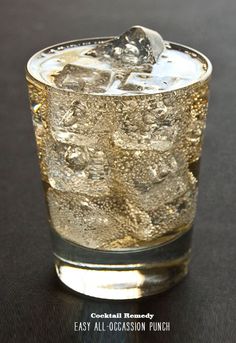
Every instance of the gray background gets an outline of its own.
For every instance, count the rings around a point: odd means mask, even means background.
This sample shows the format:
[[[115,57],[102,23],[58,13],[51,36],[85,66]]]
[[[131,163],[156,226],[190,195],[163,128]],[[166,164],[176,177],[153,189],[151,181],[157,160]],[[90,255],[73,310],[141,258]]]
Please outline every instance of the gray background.
[[[236,0],[176,0],[146,1],[136,0],[97,1],[33,0],[1,0],[1,28],[0,79],[1,89],[0,96],[1,126],[0,144],[1,156],[0,171],[1,207],[0,256],[0,342],[9,342],[182,342],[235,342],[235,298],[235,265],[235,211],[236,189],[234,179],[236,159],[235,152],[236,99],[235,93],[236,33]],[[189,276],[175,288],[161,295],[137,301],[122,302],[100,301],[76,295],[61,286],[54,272],[50,241],[31,120],[24,77],[24,70],[27,59],[36,51],[48,45],[71,39],[118,34],[134,24],[143,25],[160,31],[165,39],[189,45],[205,53],[213,61],[214,75],[212,82],[210,108],[202,158],[200,190],[195,228],[191,269]],[[118,333],[87,333],[79,334],[73,332],[73,321],[89,320],[90,312],[154,312],[156,320],[171,321],[171,332],[134,334]]]

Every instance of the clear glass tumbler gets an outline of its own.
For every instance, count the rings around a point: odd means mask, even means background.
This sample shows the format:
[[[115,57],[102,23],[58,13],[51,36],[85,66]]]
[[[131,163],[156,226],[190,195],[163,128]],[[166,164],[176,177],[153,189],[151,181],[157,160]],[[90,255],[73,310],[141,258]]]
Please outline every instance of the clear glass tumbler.
[[[93,91],[81,92],[76,83],[77,74],[87,72],[72,66],[76,49],[106,41],[108,37],[95,39],[80,40],[59,44],[36,53],[27,64],[27,80],[41,172],[48,209],[56,271],[61,281],[73,290],[94,297],[112,299],[129,299],[150,295],[164,291],[182,279],[187,273],[190,256],[192,228],[195,214],[198,186],[198,175],[203,135],[208,104],[208,85],[212,67],[208,59],[200,53],[190,48],[174,43],[166,42],[166,49],[186,56],[186,66],[189,58],[195,60],[201,67],[201,72],[190,70],[191,77],[186,78],[186,82],[170,90],[160,89],[149,94],[140,92],[112,95],[96,91],[110,78],[105,72],[99,75],[92,71],[96,78],[96,86]],[[59,73],[66,58],[71,63],[69,67],[64,68],[63,75]],[[67,82],[68,87],[61,87],[62,82]],[[163,56],[166,61],[168,68],[168,56]],[[88,81],[91,75],[90,71],[86,76]]]

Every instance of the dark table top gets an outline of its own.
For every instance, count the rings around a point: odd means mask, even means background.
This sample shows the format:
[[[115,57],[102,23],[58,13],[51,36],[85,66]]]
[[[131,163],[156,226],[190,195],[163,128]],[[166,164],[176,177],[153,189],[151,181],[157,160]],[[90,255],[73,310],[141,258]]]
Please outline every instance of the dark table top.
[[[0,342],[134,342],[170,342],[174,343],[213,342],[235,342],[236,329],[235,244],[236,239],[235,220],[236,186],[234,179],[236,164],[235,128],[236,124],[235,68],[236,58],[236,0],[200,0],[196,1],[146,0],[95,1],[33,0],[10,1],[2,0],[0,19],[1,31],[0,78],[1,90],[0,97],[1,124],[0,147],[1,152],[0,173],[1,204],[0,259]],[[118,302],[97,300],[78,295],[61,286],[54,271],[46,212],[43,197],[24,76],[24,68],[27,60],[35,51],[58,42],[79,38],[118,34],[134,24],[138,24],[159,30],[166,40],[176,41],[200,50],[212,60],[214,68],[210,106],[200,176],[201,180],[190,273],[186,279],[173,289],[160,295],[136,301]],[[150,332],[131,334],[127,332],[87,332],[77,333],[73,331],[74,321],[88,321],[92,312],[107,312],[154,313],[157,320],[171,322],[171,331],[166,333]]]

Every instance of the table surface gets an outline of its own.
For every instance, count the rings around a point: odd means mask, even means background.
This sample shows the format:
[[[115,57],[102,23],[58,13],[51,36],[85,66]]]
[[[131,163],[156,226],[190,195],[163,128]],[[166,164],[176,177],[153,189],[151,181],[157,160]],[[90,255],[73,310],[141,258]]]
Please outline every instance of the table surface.
[[[236,100],[235,93],[236,17],[236,2],[232,0],[200,0],[196,1],[146,0],[94,1],[69,0],[13,1],[1,0],[1,52],[0,56],[1,76],[1,124],[0,147],[1,152],[0,175],[1,203],[0,260],[0,342],[112,342],[207,342],[235,342],[236,328],[235,324],[236,314],[235,214],[236,190],[234,178],[236,166],[236,151],[235,136],[236,118],[235,114]],[[77,295],[62,287],[57,278],[54,270],[46,212],[43,197],[23,70],[27,60],[35,51],[58,42],[79,38],[118,34],[134,24],[138,24],[159,30],[165,39],[191,46],[205,53],[212,60],[214,71],[211,87],[211,99],[200,176],[201,180],[190,273],[186,279],[173,289],[160,295],[136,301],[103,301]],[[88,321],[92,312],[106,312],[155,313],[155,320],[171,322],[171,331],[164,333],[146,331],[142,333],[115,332],[73,332],[73,321]]]

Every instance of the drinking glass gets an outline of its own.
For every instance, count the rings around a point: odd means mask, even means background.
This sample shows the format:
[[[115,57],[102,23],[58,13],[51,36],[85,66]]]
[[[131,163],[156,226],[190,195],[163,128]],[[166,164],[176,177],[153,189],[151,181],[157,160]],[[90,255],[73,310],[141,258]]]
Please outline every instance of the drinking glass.
[[[28,62],[26,75],[42,179],[49,218],[56,271],[60,280],[70,288],[80,293],[99,298],[118,299],[137,298],[162,292],[178,282],[187,274],[190,257],[192,228],[196,209],[199,175],[199,165],[208,104],[209,81],[212,67],[208,59],[199,52],[182,45],[168,42],[168,49],[176,51],[198,61],[203,71],[201,75],[187,79],[186,84],[182,84],[170,90],[160,89],[156,92],[111,94],[78,90],[76,82],[77,73],[85,72],[73,67],[73,54],[76,49],[106,41],[109,37],[71,41],[53,46],[36,53]],[[92,74],[96,76],[96,86],[100,90],[110,77],[104,72],[98,75],[88,70],[87,80]],[[72,60],[71,65],[63,69],[63,75],[59,72],[64,56]],[[69,89],[60,87],[61,81],[69,83]],[[58,82],[51,82],[49,76]]]

